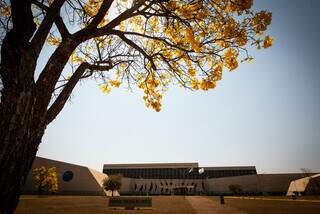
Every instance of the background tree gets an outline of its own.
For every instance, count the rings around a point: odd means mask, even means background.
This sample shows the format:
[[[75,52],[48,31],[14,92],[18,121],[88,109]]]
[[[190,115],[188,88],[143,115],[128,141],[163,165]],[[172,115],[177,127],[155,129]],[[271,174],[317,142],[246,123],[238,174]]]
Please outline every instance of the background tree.
[[[119,190],[121,187],[122,182],[121,180],[121,176],[115,175],[110,175],[109,177],[104,179],[103,182],[103,188],[107,191],[112,191],[112,197],[114,192],[114,191]]]
[[[310,177],[316,173],[313,173],[311,169],[306,168],[302,168],[299,170],[301,170],[303,177]]]
[[[38,168],[33,169],[34,178],[35,184],[35,186],[37,190],[39,195],[43,194],[44,192],[47,193],[54,193],[58,191],[58,183],[57,172],[56,167],[47,168],[43,166]]]
[[[218,81],[222,79],[223,70],[234,71],[238,66],[238,62],[251,61],[252,57],[248,51],[248,46],[267,48],[272,45],[272,38],[264,33],[271,21],[271,13],[264,11],[255,12],[252,8],[253,0],[117,0],[10,0],[0,0],[1,53],[0,76],[1,101],[0,106],[0,171],[5,172],[7,176],[0,176],[0,210],[5,213],[12,213],[17,204],[21,188],[30,169],[45,130],[48,124],[54,120],[64,106],[77,83],[89,78],[96,80],[102,92],[107,94],[114,88],[122,86],[131,89],[141,89],[144,93],[143,98],[145,105],[157,111],[161,111],[161,100],[170,85],[176,85],[191,90],[207,90],[215,88]],[[38,61],[44,62],[45,66],[37,66]]]
[[[242,186],[238,184],[232,184],[228,186],[228,187],[230,191],[233,195],[241,195],[243,192]]]

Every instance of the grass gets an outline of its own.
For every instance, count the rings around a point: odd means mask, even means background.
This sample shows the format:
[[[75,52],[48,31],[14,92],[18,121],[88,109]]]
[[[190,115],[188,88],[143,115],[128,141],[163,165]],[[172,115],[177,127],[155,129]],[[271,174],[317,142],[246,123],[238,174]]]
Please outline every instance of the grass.
[[[226,205],[249,214],[289,214],[287,213],[294,214],[316,214],[320,213],[320,202],[319,197],[317,202],[303,201],[294,201],[287,197],[260,197],[257,199],[252,199],[248,200],[248,198],[240,198],[242,197],[237,198],[225,197]],[[297,198],[299,199],[310,200],[314,200],[318,197],[303,197],[305,198]],[[220,199],[217,197],[213,197],[209,196],[208,198],[216,201]],[[264,199],[274,199],[272,200],[262,200]],[[289,200],[282,200],[287,199]]]
[[[158,214],[194,214],[196,213],[184,196],[152,196],[153,204],[152,210],[113,210],[108,208],[108,198],[97,196],[30,196],[25,195],[21,197],[16,213],[19,214],[71,214],[97,214],[101,213],[108,214],[123,214],[132,213],[147,214],[151,213]],[[237,210],[242,211],[248,214],[282,214],[286,213],[295,214],[318,214],[320,209],[320,197],[298,197],[298,199],[307,200],[316,200],[319,202],[301,201],[294,201],[287,197],[259,197],[255,199],[241,198],[242,197],[237,198],[225,197],[226,205],[221,205],[227,207],[231,207]],[[219,203],[219,197],[213,196],[206,196],[216,204]],[[271,200],[263,200],[265,199],[273,199]]]
[[[194,214],[196,213],[191,206],[186,200],[184,196],[152,196],[153,204],[152,210],[138,210],[134,211],[120,210],[114,210],[107,208],[108,200],[106,197],[94,196],[41,196],[43,197],[35,196],[25,196],[21,196],[21,197],[16,213],[19,214],[44,214],[42,213],[51,214],[87,214],[92,213],[97,214],[101,213],[108,214],[136,213],[143,214],[147,214],[151,213],[160,214],[160,213],[169,214],[181,213],[186,214]]]

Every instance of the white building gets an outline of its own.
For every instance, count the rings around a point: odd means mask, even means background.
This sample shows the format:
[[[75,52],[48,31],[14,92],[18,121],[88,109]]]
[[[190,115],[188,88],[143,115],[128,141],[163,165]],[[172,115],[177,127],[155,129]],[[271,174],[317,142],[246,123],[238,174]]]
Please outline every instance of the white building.
[[[300,179],[294,180],[290,183],[287,194],[288,196],[297,194],[310,195],[319,195],[320,193],[320,174],[316,174],[314,175],[305,177]]]

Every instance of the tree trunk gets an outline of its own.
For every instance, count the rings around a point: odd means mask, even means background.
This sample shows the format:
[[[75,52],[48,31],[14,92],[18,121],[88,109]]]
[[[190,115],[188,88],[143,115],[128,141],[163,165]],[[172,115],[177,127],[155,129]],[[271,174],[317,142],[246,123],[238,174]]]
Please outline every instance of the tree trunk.
[[[33,92],[33,86],[29,87],[22,87],[22,89],[18,87],[6,87],[2,90],[0,108],[0,143],[1,147],[0,154],[0,170],[1,174],[0,179],[0,214],[10,214],[14,212],[19,200],[21,189],[25,182],[26,178],[34,160],[35,156],[46,126],[45,119],[45,110],[37,108],[35,96]]]
[[[1,91],[0,114],[0,174],[0,214],[10,214],[14,212],[19,200],[21,188],[25,182],[26,178],[31,167],[46,126],[45,119],[46,109],[47,105],[39,105],[41,102],[35,92],[35,85],[33,75],[36,63],[36,60],[30,52],[31,49],[28,43],[17,42],[11,30],[7,35],[2,44],[1,51],[1,60],[0,73],[3,86]]]
[[[38,146],[44,133],[45,123],[40,120],[43,117],[41,112],[38,112],[34,106],[35,100],[31,91],[22,92],[12,94],[8,93],[3,95],[0,110],[1,119],[0,132],[1,151],[0,152],[0,171],[2,175],[0,177],[0,213],[6,214],[13,213],[18,203],[21,189],[25,182],[26,178],[34,160]]]
[[[50,121],[48,121],[47,115],[47,111],[55,85],[70,55],[78,44],[68,37],[65,42],[61,44],[49,59],[43,73],[39,77],[36,84],[34,78],[36,66],[40,51],[55,19],[59,12],[64,0],[55,1],[50,7],[51,10],[46,14],[46,18],[37,30],[36,25],[33,20],[33,16],[31,6],[31,0],[11,0],[12,28],[6,35],[1,44],[0,79],[0,167],[0,214],[9,214],[14,212],[19,200],[19,196],[35,157],[39,145],[48,122],[52,121],[62,108],[65,101],[61,104],[57,110],[53,109],[51,113]],[[68,95],[73,89],[69,87]]]

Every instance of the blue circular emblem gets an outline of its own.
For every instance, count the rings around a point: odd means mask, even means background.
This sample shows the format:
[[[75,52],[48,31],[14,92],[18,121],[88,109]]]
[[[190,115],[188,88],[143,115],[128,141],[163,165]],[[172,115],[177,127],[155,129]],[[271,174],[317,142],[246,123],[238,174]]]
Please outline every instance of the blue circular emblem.
[[[73,172],[71,171],[65,171],[63,174],[63,178],[62,176],[64,182],[65,180],[67,182],[72,180],[73,176]]]

